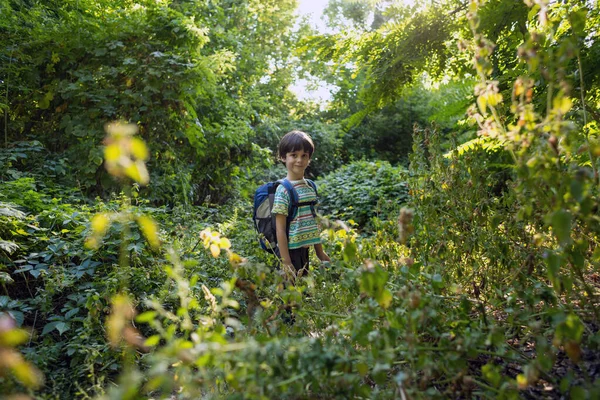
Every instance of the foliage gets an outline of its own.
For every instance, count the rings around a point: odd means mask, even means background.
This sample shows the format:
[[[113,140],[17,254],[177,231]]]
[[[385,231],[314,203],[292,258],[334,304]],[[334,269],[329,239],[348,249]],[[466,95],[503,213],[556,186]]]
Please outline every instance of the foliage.
[[[349,1],[330,1],[326,10],[331,25],[340,29],[341,33],[307,36],[299,49],[304,70],[333,86],[332,100],[322,114],[330,121],[342,120],[346,133],[343,137],[345,161],[362,158],[387,160],[395,164],[400,162],[407,166],[412,143],[411,139],[413,123],[424,124],[434,120],[445,129],[453,129],[471,103],[473,78],[464,73],[454,72],[445,67],[469,62],[451,50],[457,40],[448,33],[458,27],[448,20],[448,15],[459,15],[458,22],[464,14],[463,8],[451,3],[410,8],[391,2]],[[372,27],[367,29],[366,15],[374,15]]]
[[[347,221],[352,220],[361,227],[365,227],[374,216],[383,219],[387,219],[404,203],[408,200],[408,192],[406,182],[406,172],[403,168],[393,167],[388,162],[381,162],[355,161],[327,175],[318,181],[319,189],[319,199],[322,204],[321,208],[327,214]]]
[[[399,12],[394,6],[390,6],[388,20],[372,31],[361,34],[356,34],[350,30],[334,35],[317,36],[307,39],[307,46],[318,48],[315,54],[317,59],[332,63],[343,72],[350,65],[353,79],[360,76],[355,82],[359,90],[353,89],[364,107],[356,111],[349,123],[354,126],[369,113],[397,99],[405,86],[409,86],[421,72],[427,71],[433,76],[442,76],[449,54],[446,42],[450,40],[454,22],[450,19],[453,12],[449,12],[450,5],[433,3],[429,8]]]
[[[184,48],[204,60],[235,44],[247,21],[252,42],[240,42],[236,71],[209,70],[215,81],[202,87],[213,92],[197,94],[197,117],[210,140],[192,149],[183,137],[157,147],[163,135],[152,130],[159,122],[112,126],[101,164],[119,180],[110,184],[123,192],[105,200],[82,197],[81,191],[59,185],[69,183],[70,145],[78,146],[55,132],[57,115],[24,101],[37,98],[24,85],[14,98],[23,100],[23,111],[9,101],[10,125],[32,121],[49,140],[8,136],[10,143],[0,152],[0,393],[3,397],[26,390],[40,398],[504,398],[551,396],[592,399],[600,396],[596,375],[599,338],[598,127],[593,113],[598,90],[593,65],[597,42],[598,10],[586,10],[582,4],[537,2],[523,18],[521,5],[513,4],[519,22],[526,18],[521,42],[509,21],[498,21],[497,41],[503,46],[495,65],[493,45],[479,33],[497,22],[488,13],[497,7],[511,15],[508,1],[473,2],[469,9],[470,29],[453,33],[474,39],[464,46],[471,51],[452,58],[457,63],[474,55],[477,105],[468,112],[471,126],[462,125],[460,132],[451,129],[463,109],[468,81],[459,80],[432,92],[432,97],[414,107],[383,108],[377,136],[401,142],[390,122],[405,110],[424,108],[419,118],[443,121],[439,127],[415,128],[409,172],[381,161],[358,161],[340,167],[352,133],[342,134],[333,112],[317,122],[310,108],[277,97],[276,87],[291,77],[280,70],[273,72],[273,87],[261,81],[260,73],[278,62],[253,56],[272,43],[257,40],[278,33],[275,2],[148,2],[145,10],[133,10],[132,21],[154,11],[166,25],[165,32],[152,17],[144,22],[171,39],[160,40],[154,35],[148,43],[170,43],[179,37],[182,46],[168,50],[170,59]],[[322,240],[333,261],[329,267],[312,259],[309,273],[290,283],[278,272],[277,261],[258,248],[247,199],[235,198],[220,208],[206,205],[190,208],[194,198],[211,190],[193,186],[261,177],[271,172],[265,150],[289,127],[301,127],[316,137],[315,173],[326,174],[321,181]],[[53,45],[40,32],[49,29],[48,37],[57,38],[70,20],[90,24],[90,34],[102,36],[102,19],[119,21],[137,38],[133,50],[145,46],[137,31],[121,14],[125,2],[38,3],[34,1],[1,1],[16,11],[9,20],[31,21],[31,43],[41,53],[26,54],[34,59]],[[187,47],[189,34],[175,32],[183,20],[206,25],[211,15],[222,24],[206,32],[211,41],[198,49]],[[25,74],[24,51],[17,46],[8,77],[34,81],[53,71]],[[0,21],[0,34],[10,39],[25,37],[26,27]],[[117,78],[99,73],[98,87],[112,93]],[[340,110],[356,112],[362,105],[351,94]],[[74,45],[87,40],[69,37],[65,43],[90,57],[91,51]],[[519,46],[519,65],[507,59],[511,46]],[[364,235],[339,220],[354,219],[369,235]],[[265,157],[243,165],[246,150]],[[149,79],[143,71],[153,64],[139,64],[137,79]],[[65,60],[79,60],[72,51],[60,50]],[[268,102],[261,103],[262,89],[273,90]],[[292,103],[297,114],[289,118],[283,110]],[[214,178],[196,180],[196,174],[214,172]],[[493,79],[501,65],[505,83]],[[285,40],[269,50],[285,52]],[[95,106],[74,104],[84,114]],[[169,116],[168,125],[189,117]],[[174,191],[189,201],[172,201]],[[138,128],[148,147],[132,133]],[[173,207],[156,206],[159,197]],[[32,363],[45,375],[45,387]],[[91,83],[84,92],[98,95]],[[394,95],[389,100],[395,103],[407,100]],[[178,178],[174,190],[166,181]],[[152,158],[165,148],[165,158]]]
[[[315,145],[315,152],[312,157],[308,168],[306,174],[311,177],[317,177],[330,172],[340,167],[342,163],[345,149],[343,148],[342,137],[344,134],[339,124],[334,122],[330,123],[325,122],[319,119],[314,115],[302,116],[298,118],[283,118],[275,120],[267,121],[259,127],[257,127],[257,140],[258,144],[265,148],[271,149],[271,157],[277,164],[277,148],[280,138],[286,133],[295,129],[303,131],[310,135]],[[280,169],[279,175],[273,176],[262,180],[274,179],[278,179],[282,177],[282,173],[285,174],[285,170]]]
[[[598,202],[597,184],[597,159],[591,137],[595,136],[593,128],[579,124],[577,113],[570,113],[572,105],[565,80],[569,54],[576,58],[573,36],[577,35],[577,29],[572,25],[571,35],[554,35],[575,19],[562,19],[562,4],[547,8],[534,8],[529,15],[530,37],[552,37],[543,46],[526,41],[519,52],[534,76],[543,65],[547,88],[527,77],[518,78],[514,83],[511,107],[504,106],[498,83],[489,79],[494,70],[490,59],[492,45],[477,33],[478,19],[473,19],[475,63],[481,82],[476,89],[478,110],[472,112],[482,137],[443,158],[438,131],[417,131],[411,168],[417,172],[412,174],[411,191],[417,213],[415,220],[416,234],[412,242],[415,258],[430,272],[441,272],[482,301],[480,316],[486,325],[497,309],[505,314],[508,322],[518,324],[511,329],[518,336],[525,335],[535,348],[536,356],[516,379],[521,388],[534,384],[541,375],[547,381],[554,365],[564,351],[573,363],[579,363],[585,345],[597,353],[598,339],[597,332],[586,340],[580,335],[585,327],[597,324],[597,288],[588,282],[598,272],[598,261],[592,250],[598,241],[597,223],[592,211]],[[548,93],[546,112],[537,113],[532,94],[534,88]],[[488,364],[481,371],[499,383],[501,379],[492,365]],[[560,386],[566,390],[575,383],[572,377],[565,376]],[[590,394],[595,390],[591,379],[584,382]],[[582,387],[572,387],[572,393],[582,393]],[[541,319],[531,323],[534,314]],[[443,227],[434,232],[430,226]],[[509,108],[514,115],[504,115]]]
[[[432,111],[428,104],[431,93],[424,90],[419,84],[407,90],[397,101],[369,114],[357,125],[349,128],[343,137],[344,151],[347,159],[352,160],[364,158],[372,160],[386,160],[393,164],[401,163],[407,165],[407,158],[412,146],[412,132],[414,124],[427,124],[427,115],[431,115]]]
[[[292,97],[286,91],[291,75],[285,61],[291,50],[291,16],[294,2],[288,1],[265,5],[250,0],[242,2],[213,2],[203,5],[186,2],[144,1],[135,3],[112,0],[51,2],[1,0],[2,15],[11,16],[0,21],[0,39],[6,45],[0,51],[0,76],[4,77],[0,91],[4,112],[4,148],[16,148],[23,138],[39,144],[52,153],[62,169],[60,178],[69,186],[77,186],[88,195],[106,195],[118,189],[103,172],[101,152],[102,126],[108,121],[118,119],[137,123],[150,148],[150,162],[154,180],[158,183],[147,197],[155,203],[200,203],[211,194],[214,201],[221,201],[246,183],[244,168],[261,166],[264,153],[252,144],[254,129],[265,113],[277,114],[286,109],[285,102]],[[271,43],[265,44],[255,38],[272,37]]]
[[[0,353],[2,357],[0,360],[0,379],[7,388],[12,391],[18,391],[18,385],[15,385],[15,381],[29,388],[36,389],[43,385],[44,379],[39,370],[24,359],[21,354],[14,349],[16,346],[21,345],[27,340],[29,335],[26,331],[16,328],[13,321],[10,316],[3,313],[0,316]]]

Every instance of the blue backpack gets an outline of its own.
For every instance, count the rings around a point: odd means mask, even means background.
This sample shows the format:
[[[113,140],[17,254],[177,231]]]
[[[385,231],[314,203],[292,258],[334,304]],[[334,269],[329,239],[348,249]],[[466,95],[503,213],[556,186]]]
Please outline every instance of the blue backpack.
[[[289,180],[286,178],[276,181],[267,183],[261,186],[256,190],[254,198],[253,219],[255,227],[259,235],[259,241],[261,246],[264,250],[276,255],[279,257],[279,250],[277,246],[276,225],[275,215],[271,212],[273,208],[275,193],[279,185],[283,185],[290,197],[290,201],[286,223],[286,235],[289,239],[289,232],[290,224],[296,215],[300,206],[310,205],[313,217],[316,217],[315,206],[317,201],[299,203],[298,194]],[[308,179],[304,179],[313,189],[316,195],[318,195],[315,183]]]

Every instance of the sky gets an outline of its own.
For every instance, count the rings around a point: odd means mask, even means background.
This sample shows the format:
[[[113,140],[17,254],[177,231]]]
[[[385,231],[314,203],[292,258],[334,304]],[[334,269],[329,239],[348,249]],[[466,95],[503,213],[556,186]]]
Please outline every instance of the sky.
[[[321,30],[325,30],[325,26],[324,22],[320,18],[322,13],[328,2],[328,0],[299,0],[298,13],[301,15],[311,15],[311,23],[318,26]]]
[[[290,88],[297,96],[301,100],[312,100],[322,104],[332,99],[331,98],[330,90],[336,87],[326,84],[325,82],[319,83],[319,88],[315,90],[307,89],[308,82],[303,79],[298,79]],[[306,15],[310,16],[311,25],[315,26],[322,32],[331,32],[331,30],[327,28],[325,22],[321,19],[322,13],[328,2],[328,0],[298,0],[299,5],[297,11],[302,16]],[[407,5],[414,5],[416,0],[398,0]]]
[[[329,85],[324,83],[320,84],[318,89],[314,90],[309,90],[307,87],[308,81],[301,79],[295,82],[290,88],[297,96],[301,100],[312,100],[321,103],[327,102],[331,98]],[[322,13],[329,0],[299,0],[299,6],[297,11],[301,16],[308,15],[310,16],[311,25],[316,25],[321,31],[325,31],[325,24],[321,19]]]

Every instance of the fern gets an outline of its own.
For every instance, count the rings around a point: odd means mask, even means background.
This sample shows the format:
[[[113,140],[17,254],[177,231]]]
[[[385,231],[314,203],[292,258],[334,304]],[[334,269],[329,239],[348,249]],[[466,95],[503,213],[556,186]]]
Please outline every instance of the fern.
[[[21,220],[25,219],[26,215],[25,213],[17,209],[15,204],[10,203],[6,203],[0,202],[0,216],[3,216],[15,218]]]
[[[16,243],[9,241],[7,241],[0,239],[0,249],[4,250],[6,253],[11,254],[20,247]]]
[[[489,153],[494,153],[504,148],[504,143],[496,139],[489,137],[478,137],[460,145],[455,149],[445,154],[444,157],[450,159],[457,156],[459,157],[476,150],[481,149]]]

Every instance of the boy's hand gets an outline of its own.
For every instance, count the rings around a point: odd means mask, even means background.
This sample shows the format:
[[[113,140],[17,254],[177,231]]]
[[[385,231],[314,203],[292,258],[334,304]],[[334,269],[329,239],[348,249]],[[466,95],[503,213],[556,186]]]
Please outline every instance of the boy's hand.
[[[296,272],[294,266],[290,263],[283,262],[282,265],[283,270],[285,275],[289,282],[293,284],[295,283],[296,276]]]
[[[320,261],[323,262],[331,262],[331,260],[330,258],[324,250],[321,244],[317,244],[313,247],[315,247],[316,254]]]

